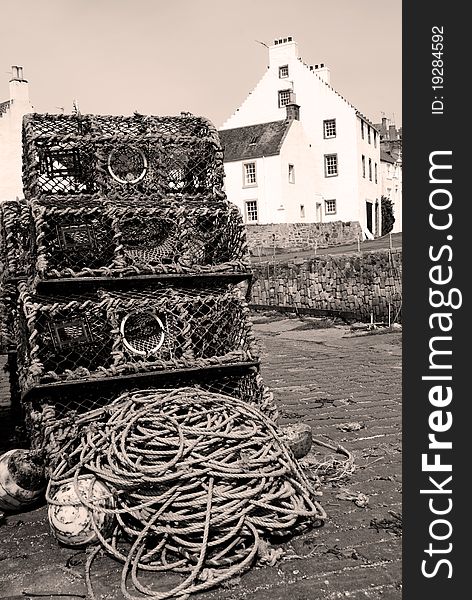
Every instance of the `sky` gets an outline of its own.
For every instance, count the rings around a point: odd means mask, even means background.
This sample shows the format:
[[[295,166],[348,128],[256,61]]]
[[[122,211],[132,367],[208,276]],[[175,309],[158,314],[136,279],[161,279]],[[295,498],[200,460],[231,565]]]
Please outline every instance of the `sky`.
[[[262,43],[271,45],[274,39],[290,36],[297,42],[302,60],[308,64],[324,63],[330,68],[332,86],[373,122],[378,122],[385,115],[401,127],[401,0],[24,0],[0,0],[0,102],[8,98],[8,83],[12,65],[24,66],[24,76],[29,82],[31,100],[37,112],[71,112],[75,99],[82,113],[115,114],[131,115],[135,110],[143,114],[172,115],[187,111],[210,118],[218,128],[235,111],[264,74],[268,64],[268,50]]]

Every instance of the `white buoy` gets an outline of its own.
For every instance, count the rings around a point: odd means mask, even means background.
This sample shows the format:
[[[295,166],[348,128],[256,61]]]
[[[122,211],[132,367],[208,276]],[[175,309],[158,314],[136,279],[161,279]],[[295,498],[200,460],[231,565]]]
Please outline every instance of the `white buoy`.
[[[42,466],[36,461],[29,451],[21,449],[14,449],[7,452],[0,457],[0,509],[7,511],[20,511],[30,506],[40,497],[44,490],[45,484]]]
[[[99,481],[92,475],[81,475],[77,481],[78,491],[73,481],[63,484],[52,494],[48,509],[49,522],[52,533],[57,540],[67,546],[84,546],[96,541],[98,537],[95,528],[105,537],[110,533],[114,522],[114,515],[102,509],[114,508],[115,502],[110,490],[103,482]],[[93,505],[93,509],[88,508],[83,501]]]
[[[301,424],[294,424],[283,427],[281,431],[281,439],[292,451],[296,459],[304,457],[310,450],[312,443],[312,428],[307,424],[299,423]]]

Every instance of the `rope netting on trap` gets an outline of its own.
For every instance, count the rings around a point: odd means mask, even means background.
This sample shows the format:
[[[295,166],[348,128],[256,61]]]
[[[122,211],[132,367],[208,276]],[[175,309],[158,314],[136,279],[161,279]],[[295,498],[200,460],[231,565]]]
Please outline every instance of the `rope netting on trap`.
[[[49,198],[31,201],[29,207],[31,211],[30,239],[27,260],[30,266],[30,275],[36,276],[38,281],[54,278],[87,277],[131,277],[160,273],[245,272],[249,271],[249,260],[244,223],[237,207],[227,202],[206,203],[202,200],[197,203],[189,199],[127,198],[54,196]]]
[[[274,564],[278,554],[268,543],[311,525],[321,525],[327,516],[316,499],[317,492],[280,438],[275,423],[255,407],[235,398],[191,388],[170,390],[147,390],[124,394],[106,407],[82,416],[77,423],[77,435],[50,454],[51,471],[47,494],[50,522],[57,538],[65,543],[75,534],[67,525],[74,519],[82,524],[84,540],[99,542],[88,558],[86,578],[89,592],[93,598],[91,567],[93,559],[101,549],[123,563],[121,589],[127,599],[141,598],[143,594],[155,598],[183,597],[211,588],[245,571],[258,559]],[[172,571],[181,575],[181,581],[170,590],[157,591],[143,582],[142,573],[159,573]]]
[[[7,200],[0,203],[0,282],[7,282],[26,276],[25,247],[27,242],[29,227],[29,211],[26,201],[22,200]]]
[[[23,119],[23,179],[25,196],[29,198],[57,194],[90,195],[98,192],[107,195],[111,193],[167,196],[172,195],[198,198],[210,194],[215,198],[225,198],[222,189],[224,176],[223,157],[218,134],[215,128],[207,119],[190,115],[167,117],[136,115],[131,117],[87,115],[52,115],[30,114]]]
[[[248,307],[237,285],[217,283],[175,287],[159,283],[150,286],[123,291],[101,290],[66,296],[33,295],[23,281],[19,286],[20,291],[17,330],[19,377],[21,386],[24,392],[42,384],[58,381],[89,380],[99,377],[117,377],[121,375],[180,369],[197,368],[243,363],[258,360],[259,350],[252,329]]]
[[[37,388],[23,400],[22,404],[25,417],[25,429],[33,450],[41,452],[46,449],[50,452],[55,448],[60,448],[68,441],[77,436],[78,426],[82,422],[82,418],[88,419],[92,418],[96,410],[100,415],[102,410],[125,392],[133,393],[142,388],[144,384],[129,383],[119,378],[103,387],[81,385],[81,383],[59,389],[54,394],[49,388]],[[197,371],[180,372],[173,375],[168,373],[159,383],[159,389],[192,388],[235,398],[254,405],[276,423],[279,416],[272,392],[265,385],[258,366],[253,366],[243,370],[214,372],[208,373]],[[153,384],[144,387],[157,387]]]
[[[26,277],[26,259],[25,249],[29,226],[29,213],[27,204],[24,200],[0,201],[0,352],[4,353],[15,347],[14,318],[17,308],[18,294],[16,282]]]

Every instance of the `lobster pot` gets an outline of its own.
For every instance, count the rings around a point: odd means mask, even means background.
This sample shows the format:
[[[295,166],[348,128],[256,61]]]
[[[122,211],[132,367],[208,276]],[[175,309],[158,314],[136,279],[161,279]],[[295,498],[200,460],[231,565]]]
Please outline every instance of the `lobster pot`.
[[[37,385],[55,381],[88,380],[100,377],[110,377],[143,372],[194,368],[251,361],[257,357],[257,347],[252,331],[248,308],[237,286],[169,287],[160,283],[150,287],[123,291],[99,290],[84,294],[64,297],[31,295],[25,283],[20,283],[18,326],[18,362],[20,386],[23,393]]]
[[[66,440],[74,438],[75,426],[78,418],[88,418],[93,420],[95,412],[111,404],[121,393],[151,389],[135,382],[130,383],[125,377],[109,381],[106,385],[73,383],[67,386],[61,385],[51,386],[43,389],[38,388],[34,394],[29,394],[23,402],[26,425],[33,449],[44,449],[53,450]],[[263,412],[275,421],[278,416],[272,393],[264,384],[258,366],[246,367],[235,367],[220,368],[209,374],[206,370],[170,373],[168,377],[162,378],[152,387],[159,389],[174,389],[189,387],[227,395],[230,403],[232,398],[237,398],[249,403],[257,405]]]
[[[15,284],[4,281],[0,281],[0,353],[4,354],[11,350],[16,350],[16,344],[14,326],[15,315],[17,310],[18,294],[17,288]]]
[[[162,197],[172,194],[181,197],[224,197],[222,190],[224,173],[223,166],[223,156],[217,131],[207,119],[186,114],[176,117],[160,117],[136,115],[132,117],[88,115],[63,115],[31,114],[23,118],[23,180],[25,197],[29,198],[54,194],[78,195],[100,193],[104,195],[155,195]]]
[[[76,277],[134,277],[154,274],[216,272],[242,273],[250,271],[245,229],[238,208],[225,201],[212,206],[191,201],[153,198],[142,200],[137,199],[114,201],[80,196],[76,198],[57,196],[31,202],[30,274],[35,275],[39,281]]]
[[[30,223],[29,210],[26,201],[22,200],[8,201],[0,202],[0,281],[12,281],[26,277],[26,251],[27,241],[30,229]]]

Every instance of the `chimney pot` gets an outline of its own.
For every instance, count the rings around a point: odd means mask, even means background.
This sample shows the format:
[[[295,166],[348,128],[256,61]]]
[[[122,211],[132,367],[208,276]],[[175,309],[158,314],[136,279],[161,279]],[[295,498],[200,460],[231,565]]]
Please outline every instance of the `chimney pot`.
[[[14,65],[11,67],[12,71],[12,77],[10,81],[25,81],[23,78],[23,67],[21,66]]]

